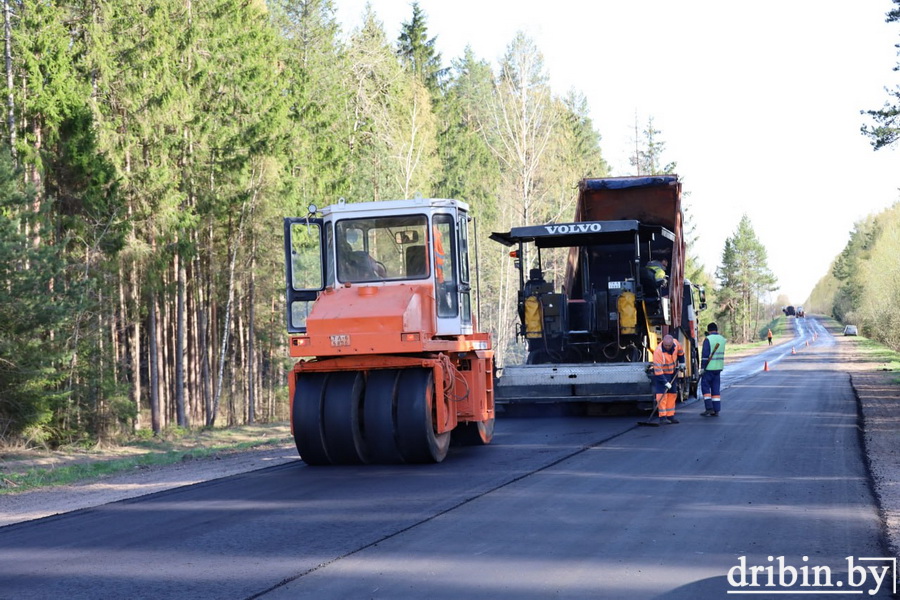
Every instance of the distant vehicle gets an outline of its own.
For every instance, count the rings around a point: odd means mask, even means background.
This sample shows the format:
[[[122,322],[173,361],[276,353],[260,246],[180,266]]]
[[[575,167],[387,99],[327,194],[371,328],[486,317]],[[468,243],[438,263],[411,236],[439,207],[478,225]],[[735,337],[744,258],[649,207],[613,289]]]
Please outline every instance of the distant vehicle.
[[[802,306],[798,306],[795,311],[796,317],[800,318],[805,317],[805,312],[803,307]]]
[[[783,310],[784,314],[789,317],[791,316],[795,316],[796,314],[795,307],[793,306],[787,306],[783,308]]]
[[[847,325],[844,329],[843,334],[846,336],[854,336],[858,335],[858,330],[857,326],[853,325]]]

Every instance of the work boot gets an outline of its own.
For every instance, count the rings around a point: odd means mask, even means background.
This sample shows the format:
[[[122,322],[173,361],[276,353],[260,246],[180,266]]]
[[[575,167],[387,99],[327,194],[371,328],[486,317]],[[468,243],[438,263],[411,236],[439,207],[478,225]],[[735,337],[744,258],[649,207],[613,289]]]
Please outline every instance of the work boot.
[[[668,420],[670,424],[678,424],[679,422],[676,418],[672,417],[671,416]]]
[[[713,416],[713,411],[709,410],[705,410],[704,412],[700,413],[700,416],[708,417],[709,416]]]
[[[660,417],[659,419],[659,423],[660,425],[664,425],[669,424],[669,420],[665,417]]]
[[[717,417],[719,416],[719,412],[717,411],[713,411],[710,416]]]

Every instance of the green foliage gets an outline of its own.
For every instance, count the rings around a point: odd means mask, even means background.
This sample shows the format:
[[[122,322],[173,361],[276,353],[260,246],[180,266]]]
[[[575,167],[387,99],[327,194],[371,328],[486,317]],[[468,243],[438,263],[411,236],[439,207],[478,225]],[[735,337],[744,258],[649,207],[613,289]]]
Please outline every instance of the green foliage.
[[[634,175],[651,175],[672,174],[676,172],[677,165],[674,161],[665,165],[661,163],[666,143],[660,139],[661,131],[655,129],[652,117],[648,117],[647,125],[639,136],[637,132],[638,127],[635,121],[635,154],[629,158],[629,162],[634,169]]]
[[[411,198],[416,192],[424,196],[430,195],[432,186],[440,167],[437,152],[437,126],[430,95],[420,80],[401,66],[388,43],[381,23],[369,9],[362,27],[352,35],[348,50],[349,80],[345,85],[357,91],[350,104],[354,120],[351,141],[353,164],[350,174],[352,183],[351,196],[357,200],[378,200],[396,198]]]
[[[483,111],[491,94],[492,76],[489,64],[476,58],[469,47],[462,58],[453,61],[445,93],[437,108],[443,128],[438,135],[438,152],[443,167],[435,191],[439,196],[464,200],[477,207],[478,216],[491,220],[496,217],[495,192],[500,180],[500,167],[479,129],[479,124],[483,119]]]
[[[345,109],[352,97],[350,88],[344,85],[343,76],[348,67],[347,58],[338,39],[339,30],[331,0],[278,0],[269,4],[273,14],[273,21],[282,39],[282,59],[284,67],[278,76],[286,97],[288,144],[284,151],[285,171],[291,175],[285,178],[285,202],[289,203],[282,214],[299,214],[311,201],[321,205],[324,198],[335,199],[350,192],[346,175],[349,170],[351,124]]]
[[[131,457],[88,459],[69,465],[47,469],[35,468],[19,473],[8,473],[4,475],[5,485],[0,487],[0,495],[24,492],[38,488],[70,484],[87,479],[131,471],[138,467],[169,465],[192,460],[207,458],[229,451],[239,451],[286,443],[293,439],[283,437],[243,442],[234,442],[213,437],[207,444],[191,445],[194,441],[189,439],[179,442],[186,437],[186,430],[167,429],[163,440],[153,438],[153,432],[147,429],[136,431],[135,436],[139,441],[127,445],[141,447],[148,450]]]
[[[775,289],[776,279],[768,268],[766,249],[758,240],[748,217],[744,214],[733,236],[726,239],[721,265],[717,268],[716,273],[720,285],[717,291],[719,311],[717,317],[720,321],[720,330],[723,323],[725,332],[738,343],[747,342],[754,338],[754,332],[758,329],[763,310],[762,298],[765,294]]]
[[[65,326],[77,292],[76,288],[65,286],[63,248],[50,243],[34,245],[27,232],[32,231],[42,223],[42,215],[30,210],[34,199],[33,190],[22,189],[21,172],[13,167],[8,146],[0,149],[0,440],[16,437],[30,430],[30,437],[41,443],[48,441],[47,427],[51,424],[55,412],[65,404],[67,394],[57,388],[65,375],[57,369],[66,356],[57,329]]]
[[[173,414],[180,428],[211,421],[219,409],[209,399],[223,397],[231,423],[250,418],[250,391],[272,419],[286,416],[282,241],[275,225],[283,216],[300,214],[310,202],[323,206],[342,196],[352,201],[434,195],[466,200],[479,220],[482,326],[503,338],[497,348],[511,356],[522,349],[509,344],[514,322],[511,261],[486,236],[514,224],[570,218],[578,179],[606,174],[607,168],[585,97],[577,92],[554,98],[538,46],[521,32],[511,41],[496,73],[469,49],[445,70],[418,3],[394,45],[370,8],[360,29],[342,39],[332,0],[99,1],[17,2],[12,51],[16,129],[6,134],[17,142],[18,173],[4,153],[0,177],[0,433],[44,445],[91,444],[138,430],[166,436]]]
[[[815,285],[809,297],[803,304],[808,313],[822,315],[833,315],[836,296],[840,287],[840,283],[833,273],[835,263],[833,262],[829,270]]]
[[[78,76],[73,60],[81,49],[68,33],[66,21],[66,10],[61,3],[38,0],[21,0],[16,8],[18,20],[12,31],[12,54],[15,58],[14,71],[20,85],[14,86],[14,99],[24,125],[17,143],[17,154],[23,157],[28,165],[33,165],[41,171],[44,156],[41,151],[47,144],[53,145],[62,135],[60,125],[71,116],[72,111],[84,105],[87,94],[86,82]]]
[[[874,121],[874,125],[863,125],[860,132],[871,139],[872,146],[876,150],[892,145],[900,138],[900,84],[888,90],[888,99],[881,109],[862,111]],[[893,0],[895,7],[887,13],[886,23],[900,22],[900,0]],[[894,70],[900,72],[900,62]]]
[[[871,216],[856,224],[847,245],[835,261],[832,273],[840,285],[834,295],[833,316],[843,323],[851,323],[859,326],[862,334],[895,350],[900,349],[900,281],[896,276],[896,258],[900,253],[900,202],[877,215]]]
[[[403,23],[398,41],[397,53],[403,65],[419,79],[433,95],[438,93],[443,79],[448,71],[442,66],[441,55],[435,49],[436,37],[428,39],[426,17],[418,2],[412,2],[412,15],[410,21]]]
[[[878,224],[873,217],[869,218],[857,223],[851,235],[849,242],[835,260],[832,269],[833,276],[839,283],[839,287],[834,297],[833,304],[833,316],[839,321],[847,323],[853,310],[860,305],[863,288],[858,276],[860,262],[868,259],[870,252],[878,236]]]

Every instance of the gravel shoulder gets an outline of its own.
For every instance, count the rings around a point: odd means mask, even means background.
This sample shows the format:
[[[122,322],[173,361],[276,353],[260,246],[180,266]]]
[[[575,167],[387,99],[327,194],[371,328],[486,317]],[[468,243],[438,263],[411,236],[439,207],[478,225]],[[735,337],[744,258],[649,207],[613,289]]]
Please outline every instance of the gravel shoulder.
[[[0,495],[0,527],[20,522],[100,505],[298,460],[294,444],[278,444],[259,449],[223,453],[207,458],[186,461],[173,465],[141,468],[131,472],[108,476],[75,484],[10,494]],[[900,386],[894,380],[894,375],[883,370],[884,366],[859,351],[854,338],[844,338],[837,327],[829,327],[837,342],[844,368],[848,373],[859,404],[860,423],[874,491],[879,503],[889,549],[894,556],[900,556],[900,435]],[[3,466],[8,470],[11,464],[7,463]]]
[[[0,527],[11,524],[105,504],[126,499],[272,466],[299,459],[294,445],[266,446],[266,448],[216,454],[212,457],[185,461],[172,465],[145,467],[130,472],[113,475],[69,485],[45,488],[19,493],[0,495]]]
[[[857,397],[862,435],[874,492],[878,501],[889,550],[892,556],[900,557],[900,435],[900,386],[895,380],[897,376],[884,370],[884,365],[864,358],[854,348],[851,341],[836,335],[840,345],[852,386]]]

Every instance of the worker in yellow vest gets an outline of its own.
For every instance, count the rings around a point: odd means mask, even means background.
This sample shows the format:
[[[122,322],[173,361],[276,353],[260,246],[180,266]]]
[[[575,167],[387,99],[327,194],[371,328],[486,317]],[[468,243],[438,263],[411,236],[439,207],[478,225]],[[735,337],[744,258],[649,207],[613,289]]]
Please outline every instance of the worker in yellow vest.
[[[717,324],[713,322],[707,325],[707,336],[703,343],[701,358],[701,389],[704,399],[705,411],[700,416],[715,417],[719,416],[721,404],[720,391],[721,386],[720,379],[721,373],[724,368],[724,363],[726,339],[718,333]]]

